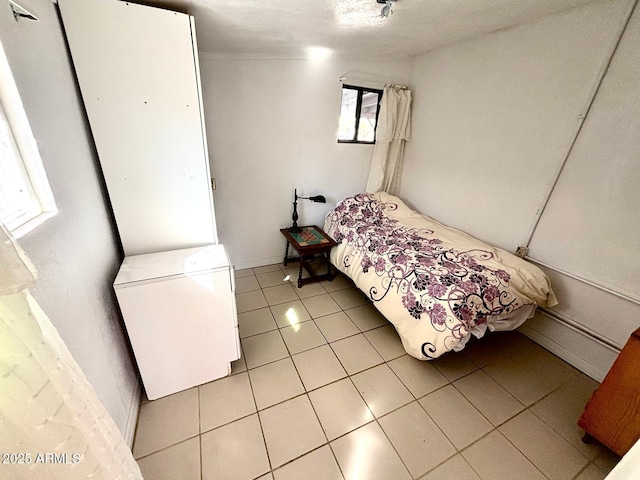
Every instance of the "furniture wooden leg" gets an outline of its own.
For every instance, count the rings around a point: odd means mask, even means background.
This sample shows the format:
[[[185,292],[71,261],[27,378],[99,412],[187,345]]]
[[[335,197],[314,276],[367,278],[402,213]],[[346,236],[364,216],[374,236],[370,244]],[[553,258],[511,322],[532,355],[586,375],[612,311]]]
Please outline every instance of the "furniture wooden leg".
[[[588,433],[585,432],[585,433],[582,438],[582,442],[586,444],[591,444],[595,440],[593,436]]]
[[[284,266],[287,266],[288,258],[289,245],[290,245],[288,241],[286,242],[285,253],[284,260],[283,262]]]
[[[303,261],[303,256],[304,255],[300,254],[299,261],[299,269],[298,284],[298,288],[301,288],[302,286],[302,279]]]
[[[326,259],[327,273],[327,277],[328,281],[332,281],[333,277],[331,273],[330,258],[329,252],[327,252],[325,253]]]

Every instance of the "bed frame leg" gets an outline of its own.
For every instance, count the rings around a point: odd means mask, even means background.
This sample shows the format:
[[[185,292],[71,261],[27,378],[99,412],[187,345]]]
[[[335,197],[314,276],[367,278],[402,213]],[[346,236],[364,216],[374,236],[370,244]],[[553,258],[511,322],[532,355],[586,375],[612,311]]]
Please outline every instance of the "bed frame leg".
[[[333,276],[331,271],[330,256],[328,252],[325,253],[326,261],[327,273],[327,277],[328,281],[332,281],[333,280]]]

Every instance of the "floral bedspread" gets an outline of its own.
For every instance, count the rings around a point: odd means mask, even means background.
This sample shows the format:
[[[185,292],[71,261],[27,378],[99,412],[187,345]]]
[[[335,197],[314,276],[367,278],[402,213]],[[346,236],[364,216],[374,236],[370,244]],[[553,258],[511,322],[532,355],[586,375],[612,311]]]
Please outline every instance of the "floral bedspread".
[[[439,223],[408,208],[399,198],[380,192],[375,194],[360,194],[343,200],[326,216],[325,231],[340,244],[331,251],[331,262],[352,279],[361,290],[366,293],[375,306],[396,328],[408,353],[419,359],[431,359],[464,345],[471,331],[480,337],[486,329],[514,329],[532,315],[536,306],[552,306],[557,303],[546,276],[539,268],[503,250],[484,243],[462,232]]]

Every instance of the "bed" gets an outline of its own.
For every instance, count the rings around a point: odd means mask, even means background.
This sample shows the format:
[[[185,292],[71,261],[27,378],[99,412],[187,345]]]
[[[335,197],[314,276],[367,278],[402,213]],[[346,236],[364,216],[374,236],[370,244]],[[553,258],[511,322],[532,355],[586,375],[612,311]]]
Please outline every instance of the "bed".
[[[461,231],[442,224],[411,209],[397,197],[381,192],[373,194],[361,194],[344,199],[326,216],[324,230],[339,244],[331,250],[331,263],[350,278],[375,306],[395,327],[407,352],[418,359],[433,359],[451,350],[460,351],[471,335],[481,338],[488,331],[513,330],[530,318],[538,306],[552,306],[558,303],[546,275],[536,266],[504,250],[489,245]]]

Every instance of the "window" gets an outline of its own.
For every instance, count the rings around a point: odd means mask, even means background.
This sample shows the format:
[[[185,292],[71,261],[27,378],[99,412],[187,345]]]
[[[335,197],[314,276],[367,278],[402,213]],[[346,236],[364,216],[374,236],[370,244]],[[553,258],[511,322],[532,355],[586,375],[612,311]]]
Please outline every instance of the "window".
[[[0,43],[0,219],[16,237],[20,237],[58,212],[47,179],[38,150],[36,142],[32,134],[29,124],[3,49]]]
[[[342,98],[340,115],[339,119],[338,140],[339,143],[363,143],[370,144],[375,142],[375,133],[382,95],[382,90],[371,89],[347,85],[343,85],[342,90]]]

